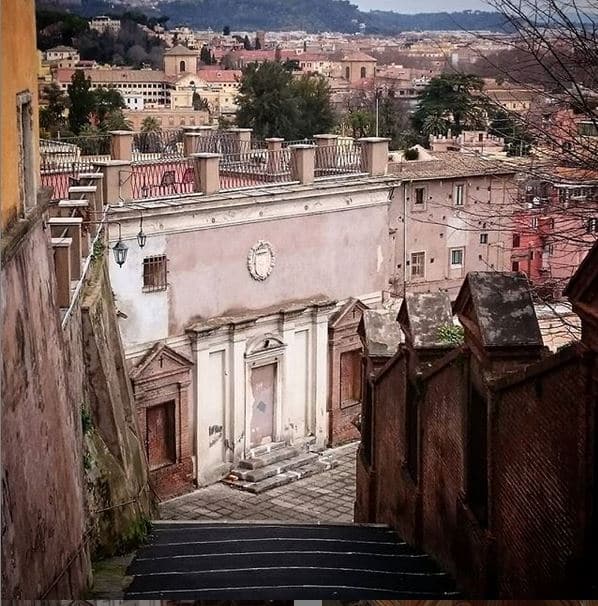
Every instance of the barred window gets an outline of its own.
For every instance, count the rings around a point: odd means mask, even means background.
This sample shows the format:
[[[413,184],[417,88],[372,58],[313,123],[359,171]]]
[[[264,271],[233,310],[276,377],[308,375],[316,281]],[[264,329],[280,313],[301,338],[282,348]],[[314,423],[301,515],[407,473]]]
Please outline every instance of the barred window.
[[[164,255],[160,255],[156,256],[146,257],[143,262],[143,292],[150,292],[164,290],[167,288],[167,257]]]

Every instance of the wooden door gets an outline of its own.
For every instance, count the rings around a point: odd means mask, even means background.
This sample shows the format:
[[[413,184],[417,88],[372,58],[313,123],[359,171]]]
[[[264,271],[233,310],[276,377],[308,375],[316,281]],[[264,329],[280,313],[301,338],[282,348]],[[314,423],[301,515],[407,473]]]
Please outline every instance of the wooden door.
[[[361,398],[361,350],[353,350],[341,354],[340,361],[340,403],[342,407],[353,405],[359,402]]]
[[[169,401],[146,409],[146,425],[147,431],[146,438],[148,462],[151,469],[153,469],[176,462],[175,443],[175,401]]]
[[[276,379],[276,364],[270,364],[258,367],[254,367],[251,371],[251,410],[250,433],[250,448],[274,440],[274,414]]]

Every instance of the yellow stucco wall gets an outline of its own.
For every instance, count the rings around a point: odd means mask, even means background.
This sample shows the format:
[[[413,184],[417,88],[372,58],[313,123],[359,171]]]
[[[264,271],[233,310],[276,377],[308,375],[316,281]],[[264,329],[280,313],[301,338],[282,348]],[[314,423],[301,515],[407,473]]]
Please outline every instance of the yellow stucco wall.
[[[3,229],[16,215],[19,209],[19,173],[17,147],[18,139],[16,97],[19,92],[28,91],[33,95],[33,113],[35,129],[34,138],[34,148],[38,151],[38,123],[37,80],[38,58],[36,50],[36,37],[34,0],[0,0],[0,53],[1,61],[0,82],[1,108],[0,151],[1,156],[0,174],[1,225]]]

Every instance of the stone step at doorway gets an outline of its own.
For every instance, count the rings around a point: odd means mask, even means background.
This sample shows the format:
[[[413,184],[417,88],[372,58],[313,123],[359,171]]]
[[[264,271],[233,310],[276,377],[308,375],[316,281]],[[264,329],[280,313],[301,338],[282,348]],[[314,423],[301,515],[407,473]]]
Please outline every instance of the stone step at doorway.
[[[383,525],[331,524],[174,522],[155,521],[147,545],[139,550],[127,573],[134,578],[125,591],[125,599],[232,599],[236,600],[281,599],[339,599],[352,600],[364,598],[444,599],[458,597],[453,580],[439,568],[432,558],[402,541],[395,532]]]
[[[333,454],[325,451],[321,452],[311,451],[315,444],[315,438],[307,438],[295,443],[291,446],[284,442],[277,442],[252,449],[248,458],[241,460],[238,464],[222,482],[228,486],[255,494],[259,494],[267,490],[287,484],[334,468],[339,464]]]

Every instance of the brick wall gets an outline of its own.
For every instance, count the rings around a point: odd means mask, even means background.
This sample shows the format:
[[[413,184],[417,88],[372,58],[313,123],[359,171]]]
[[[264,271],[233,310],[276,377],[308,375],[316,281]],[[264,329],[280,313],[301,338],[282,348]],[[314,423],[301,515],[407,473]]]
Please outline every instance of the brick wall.
[[[457,503],[464,481],[464,443],[463,434],[465,391],[467,376],[467,358],[461,353],[447,356],[448,362],[443,360],[434,370],[423,377],[422,386],[424,393],[420,408],[422,519],[422,544],[425,550],[434,555],[448,571],[455,573],[454,544],[458,532],[457,521]]]
[[[531,369],[524,381],[506,387],[497,394],[492,417],[491,437],[492,443],[492,529],[496,539],[498,591],[502,595],[531,596],[536,597],[563,596],[578,593],[583,580],[583,534],[587,524],[586,513],[588,507],[586,489],[588,481],[585,465],[590,456],[587,438],[588,424],[583,399],[585,373],[575,349],[571,348],[539,365],[545,371],[532,374]]]
[[[407,541],[421,547],[454,575],[463,594],[473,597],[522,597],[535,598],[569,595],[588,585],[590,561],[596,549],[590,538],[593,476],[592,412],[595,402],[596,355],[578,344],[523,367],[516,355],[510,367],[507,359],[489,368],[465,348],[451,352],[422,373],[416,390],[405,391],[410,375],[413,381],[415,368],[408,363],[410,351],[403,349],[373,377],[373,394],[366,395],[363,407],[373,406],[373,468],[367,466],[362,455],[358,456],[356,520],[388,523]],[[408,398],[418,397],[419,417],[419,471],[416,484],[406,469],[407,445],[406,419]],[[473,438],[473,405],[487,411],[487,467],[467,446]],[[478,494],[487,515],[481,514],[473,499]],[[477,463],[487,470],[487,475],[473,473]],[[473,478],[483,482],[481,494]],[[472,397],[473,388],[480,396]]]

